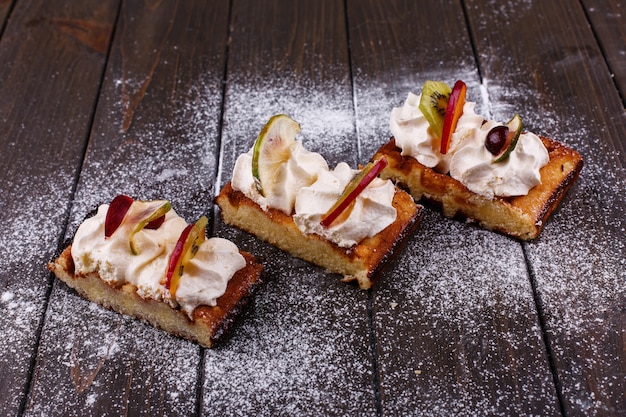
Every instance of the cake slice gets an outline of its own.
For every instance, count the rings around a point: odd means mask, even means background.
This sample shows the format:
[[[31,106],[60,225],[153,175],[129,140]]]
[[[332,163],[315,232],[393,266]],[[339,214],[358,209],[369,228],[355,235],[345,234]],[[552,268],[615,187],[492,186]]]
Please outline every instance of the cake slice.
[[[223,187],[216,200],[225,223],[238,227],[279,248],[290,254],[325,268],[329,272],[341,274],[344,282],[356,282],[362,290],[370,288],[381,269],[418,225],[422,215],[422,207],[414,202],[411,196],[388,181],[376,178],[376,170],[387,162],[369,165],[360,170],[353,170],[343,162],[331,171],[321,155],[305,150],[300,141],[294,140],[300,126],[288,116],[280,115],[273,117],[264,127],[250,152],[240,155],[235,166],[232,180]]]
[[[65,248],[58,258],[48,264],[48,269],[83,297],[104,307],[141,320],[177,336],[211,347],[225,332],[261,281],[262,267],[251,254],[238,250],[232,242],[219,238],[205,238],[206,218],[202,218],[195,224],[189,225],[163,202],[139,202],[123,196],[121,206],[117,197],[110,205],[101,205],[96,215],[85,220],[78,229],[72,244]]]
[[[422,207],[415,204],[411,196],[400,190],[394,196],[393,206],[398,210],[398,216],[395,222],[376,235],[364,239],[353,247],[344,248],[316,234],[303,234],[296,225],[292,216],[288,215],[277,209],[271,208],[264,210],[240,191],[234,191],[230,182],[223,187],[217,198],[224,222],[246,231],[294,256],[325,268],[329,272],[341,274],[344,282],[356,282],[361,289],[369,289],[382,268],[400,247],[402,243],[414,230],[418,225],[422,215]]]
[[[583,159],[579,153],[554,140],[522,131],[521,118],[516,115],[506,124],[484,120],[473,112],[474,103],[468,102],[461,103],[462,113],[450,135],[448,149],[442,143],[447,140],[439,137],[431,122],[427,118],[429,97],[424,94],[432,94],[432,86],[425,85],[421,96],[410,94],[403,107],[394,109],[390,121],[394,137],[380,148],[373,158],[386,157],[389,163],[380,175],[408,190],[417,201],[427,201],[440,208],[445,216],[463,218],[487,229],[503,233],[522,240],[532,240],[538,236],[550,215],[557,207],[565,194],[578,177],[583,165]]]

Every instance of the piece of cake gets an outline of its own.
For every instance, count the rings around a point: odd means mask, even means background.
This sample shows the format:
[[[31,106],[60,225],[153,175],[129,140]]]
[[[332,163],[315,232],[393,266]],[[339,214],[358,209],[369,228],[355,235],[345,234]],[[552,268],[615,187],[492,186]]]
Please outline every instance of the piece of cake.
[[[416,204],[410,195],[394,186],[391,182],[376,177],[386,162],[382,160],[369,164],[361,170],[354,170],[343,162],[331,171],[324,158],[319,154],[307,151],[295,137],[300,129],[299,124],[284,114],[273,117],[264,127],[250,152],[240,155],[234,169],[232,181],[225,185],[216,199],[225,223],[236,226],[276,246],[292,255],[313,263],[331,272],[343,275],[345,282],[356,281],[362,290],[370,288],[379,270],[392,256],[418,224],[422,214],[422,207]]]
[[[516,115],[506,124],[484,119],[474,112],[474,103],[465,101],[464,83],[458,81],[453,89],[438,82],[427,81],[420,96],[410,93],[403,107],[393,108],[390,119],[393,138],[376,152],[373,158],[386,157],[389,163],[380,176],[390,179],[403,188],[407,188],[416,201],[428,201],[441,208],[445,216],[464,218],[489,230],[497,231],[524,240],[530,240],[537,237],[551,214],[579,175],[583,165],[583,159],[579,153],[553,140],[523,131],[521,117]]]
[[[173,211],[168,201],[136,201],[120,194],[109,204],[101,205],[94,216],[86,219],[79,227],[72,242],[47,268],[86,299],[123,314],[137,318],[177,336],[211,347],[231,324],[236,315],[245,304],[256,286],[260,283],[262,268],[251,254],[240,251],[234,243],[222,238],[205,238],[207,219],[203,216],[197,223],[189,225]]]

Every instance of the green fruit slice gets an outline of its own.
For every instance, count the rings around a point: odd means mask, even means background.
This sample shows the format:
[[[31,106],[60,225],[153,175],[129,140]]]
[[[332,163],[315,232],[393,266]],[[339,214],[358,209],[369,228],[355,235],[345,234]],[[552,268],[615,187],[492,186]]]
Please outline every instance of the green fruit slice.
[[[452,90],[446,83],[438,81],[427,80],[424,84],[422,90],[419,108],[424,115],[433,131],[437,137],[441,138],[443,129],[445,116],[449,98]]]
[[[140,252],[135,242],[135,235],[151,223],[164,216],[171,208],[171,203],[166,200],[154,200],[156,201],[140,202],[143,206],[141,210],[136,213],[133,213],[129,219],[129,224],[136,224],[130,234],[130,242],[131,254],[136,255]]]
[[[173,298],[179,285],[180,279],[183,274],[185,265],[195,256],[202,242],[206,240],[206,227],[208,220],[206,216],[202,216],[195,224],[190,224],[184,229],[179,238],[170,257],[166,277],[165,287],[169,290]]]
[[[515,148],[518,142],[523,126],[521,117],[517,114],[506,124],[509,130],[507,136],[506,141],[502,149],[501,154],[495,156],[497,157],[491,163],[497,163],[502,162],[507,159],[510,154]]]
[[[276,180],[280,166],[284,163],[289,160],[291,152],[291,146],[295,141],[295,137],[301,130],[300,124],[295,121],[285,114],[279,114],[270,118],[261,131],[256,140],[253,148],[252,169],[252,173],[257,189],[262,196],[266,196],[267,190],[271,188],[271,184]]]
[[[367,164],[348,184],[345,188],[340,197],[335,203],[321,219],[320,223],[322,227],[326,228],[330,226],[345,209],[347,209],[358,196],[379,174],[388,164],[387,160],[384,156],[374,161]]]

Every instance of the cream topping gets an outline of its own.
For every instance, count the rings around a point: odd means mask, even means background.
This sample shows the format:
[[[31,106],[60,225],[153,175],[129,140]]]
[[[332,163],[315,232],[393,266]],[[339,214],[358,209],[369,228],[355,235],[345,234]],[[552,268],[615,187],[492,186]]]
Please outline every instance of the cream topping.
[[[338,164],[334,171],[330,171],[326,160],[319,154],[306,150],[300,141],[295,141],[290,150],[290,158],[280,166],[275,182],[270,187],[264,186],[266,196],[262,196],[257,190],[252,173],[252,150],[239,156],[236,162],[231,182],[233,189],[243,193],[265,210],[271,207],[293,216],[294,221],[303,234],[315,233],[343,247],[351,247],[366,237],[375,235],[395,221],[396,212],[391,203],[395,190],[394,184],[387,180],[375,179],[358,197],[353,207],[341,216],[329,228],[323,228],[319,223],[322,215],[326,213],[338,199],[348,183],[358,171],[352,169],[345,163]]]
[[[359,171],[351,169],[346,163],[339,163],[333,171],[324,171],[319,173],[317,181],[310,186],[301,188],[297,195],[295,206],[294,222],[304,234],[314,233],[334,242],[341,247],[351,247],[365,238],[374,236],[395,221],[396,215],[396,209],[391,205],[396,189],[390,181],[376,178],[362,191],[351,206],[327,228],[320,225],[321,218],[334,204],[338,200],[346,186]]]
[[[157,229],[144,229],[135,234],[135,241],[139,250],[135,256],[131,253],[129,236],[134,225],[123,221],[119,228],[107,239],[104,235],[104,226],[108,205],[104,204],[99,207],[96,215],[85,220],[78,228],[72,246],[72,254],[77,274],[96,273],[105,281],[114,286],[118,286],[129,283],[137,287],[137,294],[145,299],[163,300],[174,306],[178,303],[191,319],[194,308],[200,305],[215,305],[216,301],[225,291],[226,285],[234,273],[245,266],[245,260],[233,243],[224,239],[214,238],[205,240],[200,246],[198,252],[185,267],[185,272],[181,277],[175,301],[165,286],[165,276],[172,251],[187,223],[172,210],[166,213],[164,223]],[[141,211],[143,202],[134,201],[125,219]]]
[[[390,127],[398,147],[402,150],[402,155],[412,156],[420,163],[441,173],[448,173],[472,191],[485,197],[526,195],[530,189],[541,182],[539,171],[549,160],[547,151],[540,139],[532,133],[524,133],[520,136],[516,148],[504,162],[492,163],[495,158],[484,146],[486,135],[493,126],[500,124],[492,121],[483,124],[483,118],[474,112],[475,102],[466,102],[463,108],[463,113],[452,136],[449,150],[445,155],[440,153],[440,139],[432,132],[426,119],[419,108],[420,95],[409,93],[404,105],[393,109],[390,118]]]
[[[236,161],[231,182],[233,189],[241,192],[266,210],[270,207],[281,210],[288,215],[292,214],[295,203],[296,195],[300,188],[312,184],[317,178],[319,172],[328,170],[327,162],[320,154],[306,150],[302,145],[301,141],[295,141],[290,148],[290,158],[279,167],[275,181],[271,184],[264,184],[265,196],[261,195],[257,189],[252,173],[252,149],[247,153],[240,155]]]
[[[217,298],[225,293],[229,279],[239,270],[245,267],[246,263],[245,258],[240,254],[236,245],[228,240],[220,238],[211,238],[204,241],[196,254],[186,265],[178,287],[176,291],[176,300],[184,311],[191,315],[194,309],[199,305],[217,306]]]
[[[456,129],[452,136],[450,144],[450,150],[445,154],[440,153],[441,139],[433,133],[427,120],[419,108],[421,95],[409,94],[403,106],[394,108],[391,113],[390,120],[391,131],[395,138],[396,145],[402,150],[402,155],[414,157],[420,163],[441,173],[449,173],[451,156],[472,129],[479,128],[484,119],[474,111],[475,103],[471,102],[466,102],[463,109],[463,113],[458,121]]]
[[[489,120],[480,128],[472,130],[471,134],[466,137],[461,148],[453,154],[450,165],[450,175],[462,183],[470,190],[487,198],[498,196],[506,197],[527,194],[530,189],[541,183],[540,168],[547,164],[549,160],[549,155],[540,138],[532,133],[522,133],[515,148],[504,161],[497,163],[492,163],[494,156],[488,151],[484,145],[487,134],[497,123]]]

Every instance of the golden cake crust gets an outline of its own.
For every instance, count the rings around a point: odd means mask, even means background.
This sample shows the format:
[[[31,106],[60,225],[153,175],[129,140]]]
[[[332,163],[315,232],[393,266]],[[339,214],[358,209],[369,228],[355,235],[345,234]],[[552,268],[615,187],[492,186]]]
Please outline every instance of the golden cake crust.
[[[549,163],[540,170],[542,183],[532,188],[526,196],[484,198],[471,191],[457,180],[445,174],[441,174],[423,165],[411,156],[402,156],[393,138],[378,150],[372,160],[386,155],[389,164],[381,174],[382,178],[390,179],[400,186],[407,188],[416,201],[425,200],[439,206],[447,217],[461,217],[478,223],[486,229],[496,231],[524,240],[532,240],[538,236],[548,218],[556,208],[567,191],[578,177],[583,165],[583,159],[579,153],[549,138],[540,137],[549,154]]]
[[[253,256],[245,252],[240,252],[246,261],[246,266],[235,273],[228,283],[225,294],[218,298],[216,306],[198,306],[193,313],[193,320],[190,320],[186,313],[164,302],[140,297],[135,286],[129,283],[116,287],[109,284],[94,273],[86,274],[76,274],[70,244],[55,261],[48,263],[48,269],[69,286],[74,289],[83,297],[102,306],[147,322],[156,327],[183,338],[194,341],[206,347],[212,347],[224,332],[232,323],[236,315],[247,302],[254,289],[261,281],[262,266],[258,264]]]
[[[315,234],[303,235],[293,220],[292,216],[286,215],[282,211],[270,208],[266,211],[242,193],[233,189],[230,183],[226,183],[216,200],[221,209],[222,217],[226,223],[235,226],[255,235],[261,239],[276,246],[292,255],[321,266],[330,272],[342,274],[345,282],[356,281],[362,290],[370,288],[378,272],[396,251],[405,239],[418,225],[422,215],[422,207],[414,202],[411,196],[397,188],[392,204],[397,209],[397,218],[391,225],[373,237],[365,239],[351,248],[343,248]]]

